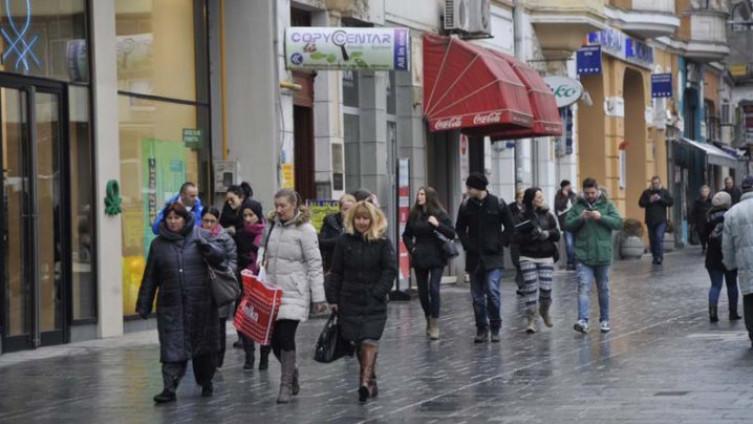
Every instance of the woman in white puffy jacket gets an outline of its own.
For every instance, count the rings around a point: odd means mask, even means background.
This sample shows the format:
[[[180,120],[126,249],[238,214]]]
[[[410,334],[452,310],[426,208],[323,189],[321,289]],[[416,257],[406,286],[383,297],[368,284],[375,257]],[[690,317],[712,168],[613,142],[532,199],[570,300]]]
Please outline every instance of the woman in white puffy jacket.
[[[270,216],[264,251],[260,255],[264,263],[269,283],[282,289],[283,293],[282,301],[272,337],[272,349],[281,364],[281,381],[277,403],[288,403],[299,390],[295,338],[299,322],[307,320],[309,313],[309,305],[313,302],[318,313],[326,309],[323,282],[323,269],[316,230],[309,222],[308,210],[303,206],[299,194],[292,190],[284,189],[276,193],[274,201],[275,212]]]

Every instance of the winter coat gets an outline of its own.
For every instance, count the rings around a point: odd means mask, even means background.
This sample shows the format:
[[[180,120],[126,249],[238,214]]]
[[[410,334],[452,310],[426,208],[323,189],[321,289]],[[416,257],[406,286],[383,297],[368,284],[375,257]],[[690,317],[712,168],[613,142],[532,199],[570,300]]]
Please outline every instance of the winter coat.
[[[747,192],[742,195],[740,202],[732,207],[724,216],[724,226],[722,240],[723,263],[727,269],[738,269],[738,280],[741,292],[745,295],[753,293],[753,192]]]
[[[553,214],[547,208],[543,209],[538,209],[534,212],[524,212],[517,217],[518,224],[530,220],[531,226],[530,230],[516,232],[514,238],[516,244],[519,250],[519,256],[523,256],[531,258],[558,258],[558,246],[556,243],[560,238],[560,232],[557,220]],[[544,239],[541,238],[542,231],[548,232],[548,236]]]
[[[455,232],[452,227],[452,223],[448,215],[443,212],[436,217],[440,224],[437,228],[428,222],[429,217],[428,213],[423,212],[415,216],[412,214],[407,223],[404,231],[402,235],[403,242],[410,253],[411,265],[417,269],[428,269],[446,266],[447,262],[443,248],[443,243],[434,232],[437,231],[449,239],[455,239]]]
[[[337,241],[344,231],[342,213],[338,212],[327,215],[323,221],[323,224],[318,237],[319,239],[319,246],[320,248],[325,271],[329,270],[331,266],[331,258]]]
[[[511,212],[504,200],[489,193],[482,201],[472,198],[468,198],[462,202],[458,212],[455,229],[466,253],[466,272],[475,272],[479,266],[486,271],[504,268],[504,246],[508,246],[514,229]]]
[[[268,281],[273,285],[280,288],[284,291],[277,320],[287,319],[291,320],[304,321],[309,317],[310,302],[318,303],[326,301],[323,286],[323,270],[316,231],[303,214],[299,212],[294,218],[284,223],[275,217],[270,220],[270,227],[267,231],[266,249],[261,252],[266,263],[266,270]]]
[[[238,267],[239,271],[246,269],[258,275],[259,270],[257,264],[257,259],[258,251],[261,246],[264,237],[265,225],[261,221],[254,224],[245,224],[235,233],[235,240],[237,240],[238,252]]]
[[[333,253],[332,267],[327,276],[326,292],[328,303],[337,304],[341,334],[347,340],[357,342],[367,339],[377,340],[381,338],[387,318],[387,296],[397,275],[397,267],[394,249],[390,240],[385,238],[369,242],[359,234],[343,234],[338,240]]]
[[[712,207],[711,196],[708,196],[705,200],[699,197],[694,202],[693,206],[691,210],[691,221],[697,233],[703,237],[704,237],[706,224],[709,211]]]
[[[740,202],[741,201],[742,191],[736,186],[734,186],[730,189],[725,188],[722,190],[730,195],[732,201],[732,205],[734,205]]]
[[[560,229],[564,229],[565,220],[565,216],[568,210],[576,203],[577,199],[576,193],[571,190],[568,195],[564,195],[562,189],[561,189],[556,192],[554,203],[554,211],[558,220],[559,226]]]
[[[161,223],[164,219],[164,213],[167,208],[181,198],[179,193],[168,200],[162,210],[158,214],[152,224],[152,230],[154,235],[159,235],[159,228]],[[201,222],[202,213],[204,208],[200,198],[197,197],[194,205],[191,209],[194,219],[194,225],[199,226]]]
[[[565,216],[565,230],[575,235],[575,254],[577,261],[589,266],[603,266],[612,264],[613,253],[612,232],[623,228],[623,220],[613,203],[602,193],[592,206],[582,195],[578,197],[577,202]],[[584,220],[581,215],[588,207],[601,213],[600,221],[590,220]]]
[[[224,228],[233,227],[237,229],[242,222],[242,215],[241,217],[242,206],[237,210],[232,209],[229,204],[225,202],[222,209],[220,214],[219,221],[220,225]]]
[[[639,201],[639,206],[645,209],[645,222],[648,226],[652,226],[667,222],[667,208],[672,207],[674,202],[672,197],[668,190],[662,188],[658,190],[648,189],[643,192]],[[660,200],[651,203],[650,197],[655,194],[660,195]]]
[[[256,263],[256,257],[260,244],[255,242],[255,234],[251,235],[246,231],[244,222],[241,211],[251,208],[248,204],[252,199],[246,199],[237,210],[232,209],[226,202],[223,207],[219,221],[221,226],[226,229],[230,227],[235,228],[232,236],[237,248],[238,267],[238,271],[245,269],[250,265],[252,260]]]
[[[211,293],[206,263],[199,246],[200,228],[194,227],[192,218],[181,233],[175,233],[168,230],[163,222],[160,226],[159,236],[151,242],[147,262],[139,292],[136,309],[139,315],[146,316],[151,312],[155,294],[157,295],[157,320],[160,345],[160,361],[165,362],[180,362],[217,352],[219,348],[218,310]]]
[[[728,209],[723,207],[714,207],[709,211],[707,223],[699,230],[704,237],[709,240],[706,251],[705,265],[707,269],[714,269],[723,271],[727,270],[723,262],[722,246],[723,234],[721,238],[717,237],[713,237],[709,238],[714,231],[718,224],[723,224],[725,219],[724,216]]]
[[[225,269],[230,268],[234,273],[238,273],[237,260],[237,250],[236,245],[232,237],[221,226],[215,231],[210,231],[202,228],[199,232],[200,237],[215,245],[220,249],[222,257],[222,261],[216,265],[220,268]],[[232,304],[233,303],[219,307],[219,318],[224,319],[229,318]]]

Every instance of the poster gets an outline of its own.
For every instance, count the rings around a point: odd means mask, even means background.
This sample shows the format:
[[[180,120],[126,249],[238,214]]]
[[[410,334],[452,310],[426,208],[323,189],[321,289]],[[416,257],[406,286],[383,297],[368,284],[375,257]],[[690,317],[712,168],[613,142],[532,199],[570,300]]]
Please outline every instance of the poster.
[[[325,217],[330,214],[339,212],[339,202],[336,200],[317,200],[313,201],[309,200],[307,203],[311,216],[310,222],[315,228],[318,234],[320,231]]]
[[[295,178],[294,163],[282,163],[282,175],[281,188],[288,189],[294,189],[295,185]]]
[[[399,159],[398,192],[398,198],[399,234],[403,234],[408,221],[411,207],[410,202],[410,159],[406,158]],[[400,237],[398,241],[399,277],[400,281],[410,282],[410,262],[409,253],[406,246]]]

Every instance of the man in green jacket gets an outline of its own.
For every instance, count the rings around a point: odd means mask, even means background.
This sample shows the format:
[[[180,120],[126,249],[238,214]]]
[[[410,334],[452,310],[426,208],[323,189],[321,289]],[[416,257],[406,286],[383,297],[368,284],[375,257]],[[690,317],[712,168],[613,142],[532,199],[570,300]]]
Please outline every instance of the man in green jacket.
[[[623,221],[616,208],[599,189],[598,184],[594,178],[586,178],[583,182],[582,193],[565,217],[565,230],[573,233],[575,237],[575,253],[577,264],[576,269],[578,281],[578,320],[574,326],[576,331],[586,334],[589,328],[590,293],[593,281],[596,280],[598,291],[600,314],[600,331],[605,333],[610,331],[609,320],[609,270],[612,260],[612,232],[621,229],[623,225]]]

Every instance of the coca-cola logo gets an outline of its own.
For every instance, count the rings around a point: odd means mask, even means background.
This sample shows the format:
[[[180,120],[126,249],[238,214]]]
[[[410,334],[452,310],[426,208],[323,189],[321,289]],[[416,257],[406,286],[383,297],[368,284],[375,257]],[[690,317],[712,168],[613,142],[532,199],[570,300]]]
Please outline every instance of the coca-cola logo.
[[[461,127],[462,123],[462,118],[458,116],[454,116],[449,118],[438,120],[435,124],[435,129],[439,130],[443,130]]]
[[[474,115],[473,122],[474,125],[485,125],[489,124],[498,123],[501,121],[501,112],[497,111],[497,112],[482,113]]]

